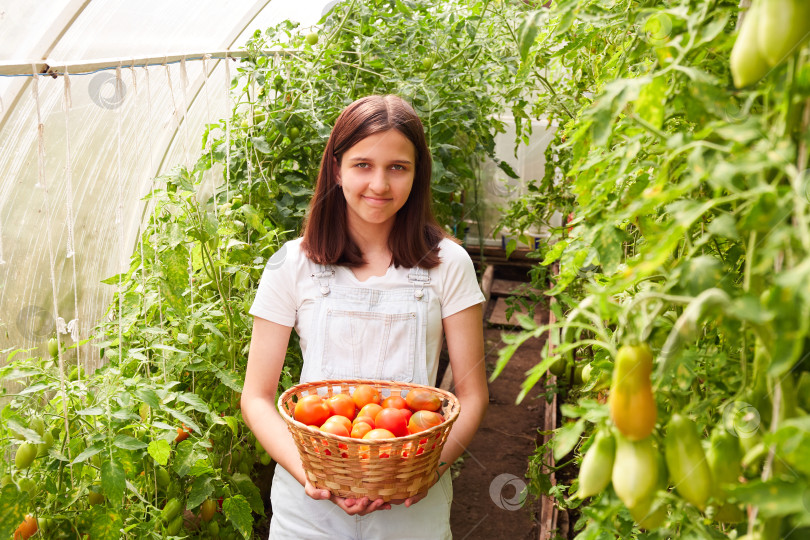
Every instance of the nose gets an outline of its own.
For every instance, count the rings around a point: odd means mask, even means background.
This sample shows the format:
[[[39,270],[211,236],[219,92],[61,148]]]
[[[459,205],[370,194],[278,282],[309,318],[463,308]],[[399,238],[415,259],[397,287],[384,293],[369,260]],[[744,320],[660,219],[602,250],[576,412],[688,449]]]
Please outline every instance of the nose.
[[[389,181],[386,172],[386,170],[382,168],[378,168],[378,169],[374,171],[369,183],[369,186],[372,191],[376,193],[383,193],[389,190]]]

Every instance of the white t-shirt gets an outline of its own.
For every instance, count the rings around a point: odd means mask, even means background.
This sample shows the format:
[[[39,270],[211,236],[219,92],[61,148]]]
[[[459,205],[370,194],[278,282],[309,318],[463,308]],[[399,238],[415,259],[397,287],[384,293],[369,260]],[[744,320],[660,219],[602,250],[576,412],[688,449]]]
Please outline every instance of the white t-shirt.
[[[311,275],[318,271],[318,265],[307,258],[301,249],[302,238],[286,242],[269,260],[263,273],[254,302],[249,313],[254,316],[286,326],[294,327],[300,338],[300,345],[306,359],[307,339],[312,329],[312,318],[316,299],[322,295]],[[440,264],[429,271],[430,283],[426,286],[431,292],[428,307],[426,369],[430,383],[435,386],[442,341],[442,319],[485,300],[478,284],[473,264],[465,249],[449,239],[443,239],[439,245]],[[387,290],[408,285],[409,269],[391,265],[384,276],[373,276],[360,282],[349,267],[335,266],[335,274],[330,283],[348,287]]]

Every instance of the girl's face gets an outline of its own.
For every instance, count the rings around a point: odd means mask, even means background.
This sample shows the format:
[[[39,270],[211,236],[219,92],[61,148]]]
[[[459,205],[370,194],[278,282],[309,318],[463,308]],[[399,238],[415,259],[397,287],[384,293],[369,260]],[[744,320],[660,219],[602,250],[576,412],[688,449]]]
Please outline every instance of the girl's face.
[[[397,211],[403,207],[409,196],[414,180],[416,161],[416,149],[407,137],[397,130],[392,129],[371,135],[360,141],[343,154],[339,170],[339,179],[347,204],[347,213],[350,229],[372,225],[381,225],[392,228]]]

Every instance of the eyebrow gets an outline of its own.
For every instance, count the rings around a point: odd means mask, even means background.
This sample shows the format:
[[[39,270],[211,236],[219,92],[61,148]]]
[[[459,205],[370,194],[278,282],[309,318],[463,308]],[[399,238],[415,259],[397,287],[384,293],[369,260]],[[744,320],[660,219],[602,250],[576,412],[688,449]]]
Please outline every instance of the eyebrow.
[[[355,157],[348,160],[351,162],[371,162],[375,161],[371,158],[365,157]],[[406,164],[411,165],[413,164],[410,160],[396,159],[398,160],[393,160],[389,163]]]

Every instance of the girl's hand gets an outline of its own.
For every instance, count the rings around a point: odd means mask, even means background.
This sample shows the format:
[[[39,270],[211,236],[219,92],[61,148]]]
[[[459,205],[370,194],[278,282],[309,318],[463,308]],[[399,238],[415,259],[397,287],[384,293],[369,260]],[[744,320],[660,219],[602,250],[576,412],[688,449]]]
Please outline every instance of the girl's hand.
[[[329,500],[340,507],[349,515],[358,515],[363,516],[371,513],[377,510],[386,510],[391,508],[391,505],[387,503],[382,499],[371,501],[366,497],[359,499],[337,497],[333,495],[327,490],[319,489],[313,486],[307,478],[305,486],[305,493],[312,498],[318,500]]]

